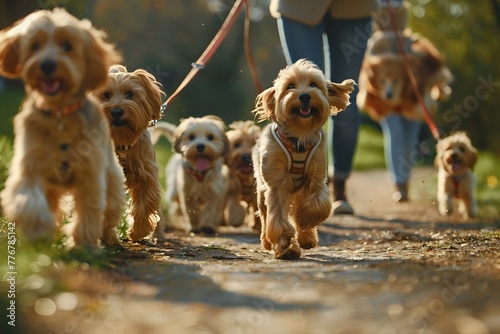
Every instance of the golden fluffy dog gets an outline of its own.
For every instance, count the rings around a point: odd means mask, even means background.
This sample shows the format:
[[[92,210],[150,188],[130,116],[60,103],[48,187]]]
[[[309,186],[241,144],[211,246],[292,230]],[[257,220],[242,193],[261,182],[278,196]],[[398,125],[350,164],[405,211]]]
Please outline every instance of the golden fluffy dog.
[[[156,121],[161,118],[162,93],[161,84],[157,82],[154,76],[145,70],[139,69],[129,73],[123,65],[113,65],[109,71],[109,80],[107,85],[93,94],[101,101],[100,107],[109,122],[111,133],[115,146],[115,150],[126,177],[126,185],[129,189],[132,202],[131,214],[134,220],[130,233],[131,240],[136,241],[147,237],[157,225],[157,220],[163,218],[161,207],[162,190],[159,179],[159,167],[156,161],[154,148],[152,144],[148,127]],[[158,228],[156,237],[162,238],[162,231]],[[165,226],[161,222],[159,226]]]
[[[36,11],[0,33],[0,74],[12,78],[22,77],[26,91],[26,97],[21,109],[14,119],[14,155],[5,187],[0,196],[5,215],[11,220],[17,223],[28,240],[51,239],[61,218],[60,201],[62,195],[68,192],[74,194],[75,208],[69,229],[76,244],[97,245],[99,240],[107,244],[113,244],[118,242],[114,228],[118,225],[125,202],[123,173],[115,155],[108,125],[96,102],[88,96],[88,92],[98,88],[106,83],[109,65],[120,60],[113,46],[103,40],[104,34],[92,27],[89,21],[76,19],[64,10],[56,8],[52,11]]]
[[[224,220],[231,225],[236,226],[240,226],[245,222],[245,218],[249,218],[248,224],[257,230],[260,230],[260,221],[259,217],[255,215],[257,211],[257,201],[252,160],[252,149],[262,132],[261,128],[252,121],[237,121],[229,125],[230,129],[226,132],[229,142],[229,152],[226,158],[226,164],[228,168],[222,170],[228,179],[225,199]],[[246,207],[242,205],[242,201],[246,203]]]
[[[439,141],[436,147],[437,154],[435,158],[435,165],[438,170],[438,191],[437,195],[439,212],[444,215],[453,213],[453,200],[457,198],[459,205],[459,212],[466,218],[475,216],[477,212],[477,205],[474,194],[476,181],[472,169],[477,159],[477,150],[473,147],[469,138],[464,132],[458,132]]]
[[[158,122],[152,130],[153,144],[157,141],[159,134],[163,134],[173,141],[173,148],[176,153],[171,157],[166,167],[167,187],[165,196],[168,207],[170,224],[177,224],[182,221],[194,233],[202,232],[208,234],[212,234],[216,232],[223,219],[224,192],[226,184],[222,171],[224,160],[229,148],[229,143],[225,134],[223,121],[215,116],[205,116],[201,118],[190,117],[181,121],[178,127],[165,122]]]
[[[421,120],[423,115],[419,110],[418,101],[411,85],[403,59],[398,50],[394,31],[375,31],[369,39],[359,78],[359,91],[356,102],[359,108],[366,111],[374,120],[378,121],[389,113],[396,112],[410,119]],[[429,40],[416,34],[412,34],[410,30],[400,31],[402,37],[402,41],[407,57],[408,63],[414,74],[421,94],[427,107],[432,111],[437,110],[437,101],[442,101],[447,99],[451,93],[449,85],[453,78],[451,73],[444,64],[441,55]]]
[[[253,150],[253,160],[257,190],[257,200],[261,222],[261,242],[264,248],[274,251],[276,259],[292,259],[300,257],[301,247],[305,249],[315,247],[318,241],[316,226],[328,218],[332,205],[326,181],[327,163],[326,138],[322,128],[330,115],[334,115],[349,105],[349,94],[353,91],[354,81],[349,79],[340,84],[326,80],[321,70],[312,62],[302,59],[280,71],[272,86],[257,96],[254,112],[259,120],[269,120],[273,122],[265,127]]]

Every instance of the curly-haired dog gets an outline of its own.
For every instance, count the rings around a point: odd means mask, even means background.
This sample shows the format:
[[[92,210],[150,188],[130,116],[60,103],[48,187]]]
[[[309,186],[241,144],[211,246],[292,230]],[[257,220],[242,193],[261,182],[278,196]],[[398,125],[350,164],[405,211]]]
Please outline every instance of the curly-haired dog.
[[[226,186],[226,182],[221,170],[229,147],[229,143],[224,130],[224,122],[219,118],[211,115],[200,118],[192,117],[182,120],[178,127],[165,122],[158,122],[152,130],[153,144],[157,141],[159,133],[163,134],[173,142],[173,148],[176,152],[170,159],[166,166],[167,187],[165,196],[168,207],[170,224],[177,224],[182,221],[193,232],[200,232],[211,234],[216,232],[223,219],[224,190]]]
[[[437,195],[439,212],[444,215],[453,213],[453,200],[457,198],[459,205],[459,212],[466,218],[475,216],[477,212],[477,205],[474,194],[476,181],[475,176],[472,171],[477,159],[477,150],[473,147],[469,138],[464,132],[458,132],[439,141],[436,147],[437,154],[435,158],[435,165],[438,170],[438,191]]]
[[[156,228],[158,219],[164,219],[161,210],[162,191],[159,178],[159,167],[156,162],[156,158],[148,127],[156,121],[161,118],[162,91],[160,85],[153,75],[141,68],[129,73],[123,65],[113,65],[109,71],[109,80],[106,86],[93,93],[101,102],[100,106],[110,125],[111,134],[116,148],[115,150],[126,177],[126,185],[129,189],[132,202],[132,209],[131,214],[134,220],[130,233],[131,240],[135,241],[145,238]],[[162,234],[159,228],[156,236],[161,238]],[[161,222],[159,226],[165,226]]]
[[[26,97],[21,109],[14,119],[14,155],[5,187],[0,196],[4,212],[9,219],[18,223],[24,235],[30,240],[51,239],[61,218],[60,201],[62,195],[68,192],[74,194],[75,206],[69,229],[76,244],[97,245],[99,240],[107,244],[113,244],[118,242],[114,228],[118,225],[125,203],[124,176],[115,154],[107,122],[94,99],[88,97],[88,92],[98,88],[106,83],[109,65],[121,60],[113,46],[103,40],[104,34],[92,27],[90,21],[77,19],[62,9],[57,8],[52,11],[36,11],[0,33],[0,74],[12,78],[22,77],[26,91]]]
[[[229,152],[226,158],[226,164],[228,168],[223,170],[228,180],[227,188],[225,198],[224,220],[231,225],[236,226],[240,226],[245,222],[245,218],[249,217],[248,224],[255,229],[260,231],[260,221],[259,217],[255,215],[257,211],[257,201],[251,151],[262,132],[261,128],[252,121],[237,121],[229,125],[230,129],[226,132],[229,142]],[[241,204],[241,202],[246,202],[246,207]]]
[[[309,61],[302,59],[280,71],[272,86],[257,96],[254,112],[259,120],[269,120],[273,122],[265,127],[253,150],[253,160],[257,190],[257,200],[261,222],[261,242],[264,248],[275,251],[275,258],[292,259],[300,257],[301,247],[305,249],[315,247],[318,241],[316,226],[328,218],[332,205],[326,181],[327,164],[326,139],[322,128],[329,116],[333,115],[346,108],[349,103],[349,95],[352,91],[355,83],[349,79],[340,84],[328,81],[318,67]]]

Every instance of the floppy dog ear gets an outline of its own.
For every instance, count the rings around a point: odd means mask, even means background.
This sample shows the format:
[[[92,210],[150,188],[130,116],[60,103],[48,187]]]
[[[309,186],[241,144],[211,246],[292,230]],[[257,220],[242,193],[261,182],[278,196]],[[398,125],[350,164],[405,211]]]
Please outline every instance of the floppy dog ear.
[[[161,83],[157,82],[155,77],[150,73],[143,69],[139,69],[133,72],[138,77],[142,84],[148,97],[147,102],[149,108],[149,112],[151,116],[151,120],[159,120],[161,117],[162,94],[164,94],[161,88]]]
[[[21,68],[19,52],[20,44],[20,40],[21,36],[18,34],[9,34],[10,29],[12,28],[8,28],[0,31],[0,74],[5,77],[10,78],[17,78],[20,76]],[[14,26],[18,24],[16,23]]]
[[[340,84],[328,81],[327,83],[328,97],[329,102],[331,107],[330,112],[332,115],[336,115],[339,112],[343,110],[350,104],[349,99],[349,94],[353,91],[355,83],[353,79],[347,79]]]
[[[270,87],[259,94],[256,99],[256,104],[255,108],[252,112],[257,118],[259,122],[269,119],[276,122],[275,109],[275,102],[276,104],[275,95],[275,91],[276,91],[275,87]]]
[[[467,147],[468,147],[469,162],[469,166],[472,170],[477,160],[478,154],[477,149],[472,146],[472,145],[468,143]]]
[[[436,169],[438,169],[442,166],[442,162],[443,150],[441,141],[437,141],[439,142],[436,145],[436,155],[434,161],[434,165]]]
[[[92,27],[90,21],[86,20],[83,20],[79,22],[86,32],[85,49],[85,57],[87,66],[86,75],[84,79],[83,85],[86,91],[94,90],[105,84],[108,78],[108,70],[111,65],[121,62],[122,58],[115,49],[114,45],[103,41],[107,34]]]

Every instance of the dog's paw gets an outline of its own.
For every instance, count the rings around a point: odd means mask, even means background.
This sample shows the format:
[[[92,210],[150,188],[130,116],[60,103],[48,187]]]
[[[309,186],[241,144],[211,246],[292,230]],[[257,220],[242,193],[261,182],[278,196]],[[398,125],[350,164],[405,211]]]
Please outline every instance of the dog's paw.
[[[316,247],[318,243],[318,237],[316,228],[313,229],[304,231],[298,231],[298,242],[301,248],[304,249],[310,249]]]
[[[288,240],[282,240],[282,243],[278,245],[277,246],[275,250],[275,258],[278,259],[288,260],[292,260],[300,258],[301,254],[301,250],[299,245],[295,238],[292,238],[287,241]]]

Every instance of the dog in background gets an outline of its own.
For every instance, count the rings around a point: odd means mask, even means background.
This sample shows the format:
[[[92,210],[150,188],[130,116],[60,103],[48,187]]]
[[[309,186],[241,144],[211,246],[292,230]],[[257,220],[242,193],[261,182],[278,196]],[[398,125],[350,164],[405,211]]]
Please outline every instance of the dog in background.
[[[152,143],[156,143],[161,133],[171,140],[175,152],[168,162],[166,167],[167,187],[165,196],[168,207],[169,223],[175,225],[182,221],[191,232],[197,233],[214,234],[223,220],[224,195],[226,181],[222,173],[223,163],[229,149],[229,143],[225,133],[225,126],[223,121],[217,116],[208,115],[200,118],[192,117],[182,120],[179,126],[164,122],[158,122],[152,130]]]
[[[379,30],[375,30],[367,43],[367,48],[362,65],[359,78],[359,89],[356,102],[359,108],[367,112],[373,120],[378,121],[394,111],[410,119],[423,120],[417,98],[414,92],[406,69],[404,60],[398,49],[396,36],[391,27],[376,26]],[[415,75],[419,91],[422,96],[427,107],[431,111],[437,110],[438,102],[447,100],[451,94],[451,89],[449,85],[453,79],[453,75],[445,65],[441,54],[429,40],[405,28],[406,24],[406,11],[402,10],[395,18],[399,26],[397,32],[401,38],[402,45],[406,54],[407,64]]]
[[[438,188],[437,195],[439,212],[443,215],[451,214],[453,211],[453,203],[455,198],[459,202],[458,210],[464,218],[475,217],[477,213],[477,205],[474,192],[475,190],[476,178],[472,171],[477,159],[477,150],[472,146],[470,138],[463,132],[457,132],[439,141],[436,147],[437,154],[435,158],[435,165],[438,170]]]
[[[113,45],[104,41],[105,34],[95,29],[88,20],[79,20],[62,9],[56,8],[52,11],[43,10],[32,13],[12,26],[0,32],[0,74],[9,78],[22,78],[26,92],[26,97],[20,110],[14,119],[14,154],[5,188],[0,195],[4,212],[9,220],[16,222],[28,240],[52,239],[63,216],[60,200],[65,193],[72,193],[75,204],[70,224],[66,226],[75,244],[98,245],[99,241],[109,245],[118,243],[115,228],[118,224],[125,204],[124,177],[116,156],[106,120],[98,107],[98,103],[88,93],[105,85],[108,79],[107,73],[110,65],[121,60]]]
[[[253,149],[253,160],[257,191],[257,202],[262,226],[261,231],[261,243],[266,250],[274,250],[275,257],[281,259],[293,259],[301,257],[301,248],[307,249],[315,247],[318,243],[317,226],[329,217],[332,205],[327,184],[327,166],[326,137],[322,128],[330,115],[334,115],[347,107],[349,103],[349,95],[353,89],[355,82],[349,79],[340,84],[328,81],[320,69],[310,61],[302,59],[280,71],[272,86],[258,95],[254,112],[259,121],[269,120],[273,123],[266,126]]]
[[[108,85],[93,93],[101,103],[100,108],[108,121],[115,146],[115,150],[126,178],[126,185],[130,192],[132,203],[131,214],[134,220],[130,231],[130,238],[135,242],[148,236],[155,229],[158,220],[163,219],[161,207],[162,193],[159,177],[159,167],[156,161],[155,151],[151,141],[150,133],[147,129],[152,124],[161,118],[162,92],[161,85],[152,74],[140,68],[129,73],[123,65],[114,65],[110,68]],[[165,225],[161,221],[155,235],[158,239],[163,239],[163,234],[160,227]]]
[[[227,168],[223,169],[223,173],[228,179],[225,198],[224,221],[234,226],[239,226],[243,224],[248,216],[248,225],[260,231],[260,218],[256,216],[257,208],[257,200],[252,160],[252,149],[262,132],[261,128],[252,121],[237,121],[229,125],[229,130],[225,132],[229,142],[229,153],[227,154],[226,161]],[[242,202],[246,203],[246,206],[242,205]]]

